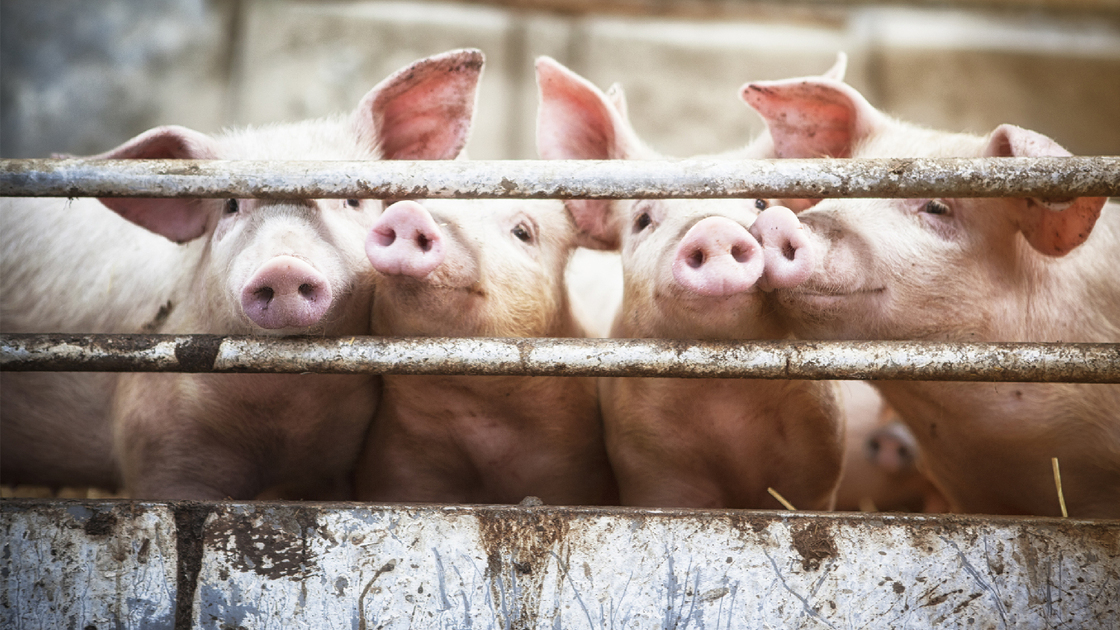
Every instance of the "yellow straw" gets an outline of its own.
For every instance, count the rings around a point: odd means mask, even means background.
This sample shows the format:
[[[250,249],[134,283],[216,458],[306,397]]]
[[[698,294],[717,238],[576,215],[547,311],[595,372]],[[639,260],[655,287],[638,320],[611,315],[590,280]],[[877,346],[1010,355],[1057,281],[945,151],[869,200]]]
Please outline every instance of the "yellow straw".
[[[1068,518],[1068,515],[1064,499],[1060,474],[1059,462],[1057,457],[1052,457],[1052,464],[1054,477],[1059,501],[1063,518]]]
[[[796,511],[796,508],[790,503],[781,495],[777,491],[770,487],[766,488],[770,494],[777,500],[787,509],[791,511]]]

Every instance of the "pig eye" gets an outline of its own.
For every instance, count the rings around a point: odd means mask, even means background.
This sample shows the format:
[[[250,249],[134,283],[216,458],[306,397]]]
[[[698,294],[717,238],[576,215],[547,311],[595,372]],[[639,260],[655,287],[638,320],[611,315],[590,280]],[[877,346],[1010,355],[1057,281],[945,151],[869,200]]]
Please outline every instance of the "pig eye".
[[[514,236],[523,242],[528,243],[532,242],[532,234],[523,223],[513,228],[511,232]]]
[[[769,204],[767,200],[759,198],[761,199],[756,199],[754,204],[756,209],[760,210],[764,210],[768,208]]]
[[[236,214],[239,210],[239,203],[237,199],[228,199],[225,205],[225,214]]]
[[[638,216],[635,222],[636,231],[640,231],[643,230],[651,224],[652,220],[649,214],[645,212]]]
[[[923,212],[935,215],[947,215],[951,212],[949,206],[942,202],[934,200],[930,200],[923,208]]]
[[[346,205],[352,208],[358,208],[360,205],[360,201],[357,199],[347,199],[346,201]]]

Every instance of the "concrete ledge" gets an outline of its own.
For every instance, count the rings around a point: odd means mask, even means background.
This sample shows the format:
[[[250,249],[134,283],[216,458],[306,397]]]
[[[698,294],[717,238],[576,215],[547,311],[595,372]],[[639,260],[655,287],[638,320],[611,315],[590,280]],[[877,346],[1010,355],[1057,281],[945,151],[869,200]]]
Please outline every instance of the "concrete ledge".
[[[5,499],[0,504],[3,549],[0,555],[0,626],[11,628],[68,627],[280,628],[303,627],[395,628],[496,627],[864,627],[1047,627],[1116,628],[1120,619],[1120,521],[833,513],[484,506],[390,506],[307,503],[158,503]]]

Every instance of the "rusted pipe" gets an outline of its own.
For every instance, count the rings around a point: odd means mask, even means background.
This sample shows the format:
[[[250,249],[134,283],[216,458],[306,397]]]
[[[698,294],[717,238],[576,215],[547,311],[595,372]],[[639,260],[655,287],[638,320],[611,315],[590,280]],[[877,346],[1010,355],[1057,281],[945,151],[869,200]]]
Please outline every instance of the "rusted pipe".
[[[71,371],[343,373],[678,377],[687,378],[854,379],[1120,383],[1120,344],[994,343],[940,343],[897,341],[838,342],[778,341],[707,342],[635,339],[388,338],[368,337],[338,338],[218,336],[206,335],[114,335],[0,334],[0,371]]]
[[[1120,156],[1107,157],[763,160],[601,161],[378,161],[298,162],[161,160],[0,160],[0,196],[117,197],[364,198],[630,198],[875,197],[891,198],[1012,196],[1052,198],[1120,195]]]

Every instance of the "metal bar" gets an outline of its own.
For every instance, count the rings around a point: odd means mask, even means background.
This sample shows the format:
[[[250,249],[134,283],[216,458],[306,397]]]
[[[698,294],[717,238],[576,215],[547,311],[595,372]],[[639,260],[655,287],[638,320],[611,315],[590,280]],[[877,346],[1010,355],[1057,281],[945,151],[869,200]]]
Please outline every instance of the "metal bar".
[[[938,9],[1031,11],[1098,13],[1115,16],[1120,10],[1114,0],[674,0],[670,2],[663,0],[464,0],[468,3],[497,6],[509,9],[547,11],[567,14],[584,15],[616,14],[648,17],[706,19],[730,19],[756,16],[761,10],[792,12],[799,10],[856,9],[870,5],[903,5],[909,8],[922,7]]]
[[[496,161],[294,161],[290,162],[161,160],[0,160],[0,196],[117,197],[368,198],[598,198],[876,197],[895,198],[1000,196],[1058,198],[1120,195],[1120,156],[1103,157],[719,160],[643,161],[616,160]]]
[[[265,338],[252,336],[0,334],[0,371],[98,371],[260,373],[368,373],[420,375],[443,374],[545,376],[622,376],[702,378],[913,380],[1120,383],[1120,344],[996,343],[939,343],[900,341],[734,341],[730,342],[630,339],[414,338],[355,337],[351,338]]]

